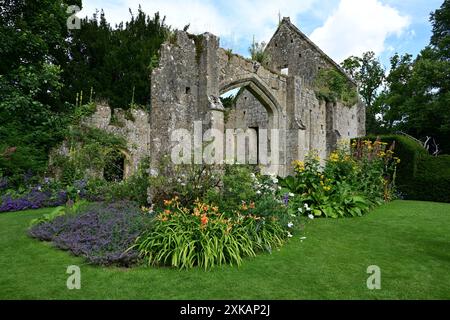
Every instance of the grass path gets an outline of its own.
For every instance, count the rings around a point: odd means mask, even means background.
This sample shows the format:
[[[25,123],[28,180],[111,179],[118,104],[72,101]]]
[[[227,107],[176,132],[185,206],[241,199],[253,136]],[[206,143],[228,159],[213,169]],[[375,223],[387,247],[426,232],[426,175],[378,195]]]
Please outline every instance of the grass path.
[[[396,201],[379,208],[363,218],[333,220],[317,219],[308,224],[305,231],[306,240],[302,242],[298,235],[279,251],[245,260],[242,267],[221,267],[208,272],[201,270],[180,271],[171,269],[141,267],[132,269],[104,268],[87,265],[79,258],[28,237],[26,231],[30,220],[48,211],[44,209],[33,211],[0,214],[0,299],[450,299],[450,204],[404,201]],[[66,268],[70,265],[78,265],[81,269],[81,290],[70,291],[66,287]],[[381,290],[370,291],[366,288],[367,268],[371,265],[378,265],[381,269]]]

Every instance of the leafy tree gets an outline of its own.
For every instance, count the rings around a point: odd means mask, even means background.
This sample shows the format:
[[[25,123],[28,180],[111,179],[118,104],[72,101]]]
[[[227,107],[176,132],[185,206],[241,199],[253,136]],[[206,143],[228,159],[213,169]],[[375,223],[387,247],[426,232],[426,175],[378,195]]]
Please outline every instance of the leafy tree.
[[[66,58],[67,19],[69,15],[66,13],[67,5],[66,1],[44,0],[10,0],[1,2],[0,9],[0,74],[0,174],[12,176],[24,173],[31,170],[37,172],[44,170],[48,152],[61,136],[62,123],[68,106],[60,102],[60,91],[62,86],[60,66]],[[75,5],[77,0],[70,3]]]
[[[104,12],[97,13],[91,18],[85,18],[82,22],[82,28],[71,32],[70,62],[65,69],[64,79],[67,84],[64,95],[67,100],[74,101],[78,92],[89,92],[93,87],[96,99],[107,99],[111,106],[127,109],[132,103],[149,106],[150,102],[150,86],[149,82],[152,69],[157,66],[159,48],[166,38],[170,28],[165,25],[165,21],[157,12],[153,18],[148,17],[140,8],[136,16],[130,11],[131,21],[119,24],[115,29],[107,22]]]
[[[131,21],[112,28],[107,21],[103,12],[97,13],[90,19],[83,19],[81,30],[67,30],[67,20],[70,15],[67,11],[68,5],[77,5],[81,8],[81,0],[2,0],[0,4],[0,99],[0,175],[19,176],[29,171],[40,173],[45,172],[49,151],[61,141],[67,133],[68,124],[79,118],[79,107],[89,100],[89,93],[94,90],[94,98],[108,99],[112,105],[126,108],[133,104],[150,105],[150,91],[149,76],[152,69],[157,65],[159,48],[170,30],[157,13],[152,19],[140,9],[135,17],[132,13]],[[86,97],[75,105],[76,97]]]
[[[395,54],[390,60],[391,65],[389,74],[387,76],[385,82],[385,88],[377,99],[378,109],[382,118],[380,122],[383,128],[388,132],[395,131],[396,128],[401,122],[406,120],[405,113],[406,106],[405,103],[411,95],[411,88],[410,84],[413,68],[413,62],[412,55],[408,54],[403,55]]]
[[[440,146],[441,151],[446,153],[450,152],[450,52],[450,0],[445,0],[441,7],[432,14],[430,19],[433,27],[433,34],[431,38],[430,45],[423,49],[414,61],[410,55],[399,56],[395,55],[391,60],[391,71],[387,79],[387,86],[381,98],[381,104],[386,126],[392,130],[401,130],[420,139],[425,140],[427,136],[434,138]]]
[[[359,89],[359,93],[366,105],[366,128],[369,133],[376,133],[379,129],[379,124],[377,120],[377,115],[380,111],[379,105],[377,101],[385,76],[385,71],[382,65],[376,58],[374,52],[366,52],[360,57],[351,56],[342,62],[343,69],[357,82]]]

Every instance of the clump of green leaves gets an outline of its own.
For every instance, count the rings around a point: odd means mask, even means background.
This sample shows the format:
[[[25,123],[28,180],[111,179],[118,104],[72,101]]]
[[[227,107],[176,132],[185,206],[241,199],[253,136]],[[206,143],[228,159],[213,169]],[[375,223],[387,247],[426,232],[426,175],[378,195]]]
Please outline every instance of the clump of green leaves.
[[[344,74],[333,68],[320,70],[316,77],[314,84],[316,95],[318,99],[323,101],[335,103],[339,101],[350,107],[357,103],[358,95],[356,88]]]
[[[267,65],[270,61],[270,55],[265,51],[266,45],[265,41],[260,43],[254,41],[249,49],[249,52],[251,56],[251,59],[258,62],[263,65]]]
[[[71,127],[67,132],[66,146],[69,151],[68,155],[54,155],[50,170],[58,176],[64,184],[71,185],[76,180],[84,178],[88,171],[97,172],[102,171],[106,164],[113,160],[109,158],[115,155],[113,151],[126,149],[126,141],[122,138],[101,130],[80,125]]]
[[[204,50],[203,40],[203,36],[201,35],[197,35],[189,34],[188,37],[194,41],[196,49],[196,59],[197,63],[199,63],[201,58],[201,56]]]
[[[220,188],[212,188],[207,191],[205,198],[208,203],[213,203],[219,206],[222,211],[226,213],[231,213],[239,210],[243,201],[250,201],[255,199],[256,195],[256,191],[254,178],[252,178],[252,170],[250,166],[238,165],[231,165],[225,167]]]

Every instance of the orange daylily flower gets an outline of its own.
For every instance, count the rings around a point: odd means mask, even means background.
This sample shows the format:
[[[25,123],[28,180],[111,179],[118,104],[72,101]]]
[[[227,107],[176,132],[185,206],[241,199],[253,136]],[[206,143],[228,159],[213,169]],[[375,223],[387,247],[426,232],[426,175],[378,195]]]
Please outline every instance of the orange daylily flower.
[[[206,215],[207,214],[202,215],[201,220],[201,222],[202,226],[206,225],[208,223],[209,219]]]

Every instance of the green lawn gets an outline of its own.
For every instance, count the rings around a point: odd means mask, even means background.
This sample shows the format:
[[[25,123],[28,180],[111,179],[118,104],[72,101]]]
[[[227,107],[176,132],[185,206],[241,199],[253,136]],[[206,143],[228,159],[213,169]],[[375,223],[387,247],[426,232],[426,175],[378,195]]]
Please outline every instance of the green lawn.
[[[221,267],[208,272],[199,269],[184,271],[162,268],[149,268],[143,267],[132,269],[104,268],[87,265],[79,258],[28,237],[26,231],[30,220],[43,214],[45,210],[0,214],[0,299],[450,299],[450,204],[446,204],[406,201],[397,201],[377,209],[363,218],[333,220],[317,219],[308,224],[305,231],[306,240],[302,242],[298,236],[294,238],[280,251],[245,260],[243,267]],[[70,265],[79,265],[81,269],[81,290],[70,291],[66,287],[66,268]],[[381,290],[369,291],[366,286],[368,276],[366,272],[368,265],[378,265],[381,269]]]

